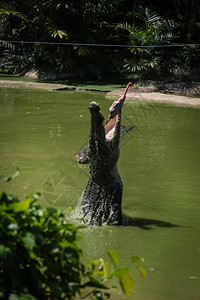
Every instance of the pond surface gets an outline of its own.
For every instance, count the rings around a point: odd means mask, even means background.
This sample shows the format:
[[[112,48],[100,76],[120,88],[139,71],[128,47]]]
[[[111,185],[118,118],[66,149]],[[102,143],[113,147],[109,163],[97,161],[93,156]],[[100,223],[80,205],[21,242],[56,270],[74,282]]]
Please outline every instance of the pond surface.
[[[121,140],[121,153],[118,165],[120,174],[124,184],[123,205],[123,212],[128,216],[137,218],[137,226],[115,227],[88,227],[80,232],[81,238],[80,245],[83,249],[85,261],[101,257],[107,258],[107,249],[113,249],[117,251],[120,257],[120,264],[130,266],[134,281],[134,290],[132,294],[132,299],[143,300],[199,300],[200,288],[200,222],[199,218],[200,202],[200,110],[191,108],[170,107],[165,105],[143,104],[139,102],[135,104],[126,103],[123,110],[123,124],[137,126]],[[0,92],[0,162],[1,188],[23,197],[26,194],[39,190],[43,193],[39,202],[44,206],[52,206],[64,209],[69,217],[69,208],[75,206],[86,185],[89,174],[89,167],[77,165],[75,156],[87,142],[90,128],[90,115],[88,109],[89,103],[94,100],[102,104],[102,111],[106,117],[110,104],[103,93],[69,92],[53,92],[34,90],[2,88]],[[142,265],[147,270],[147,275],[144,280],[130,262],[130,256],[144,257],[145,261]],[[21,173],[9,183],[5,183],[2,178],[14,174],[19,167]],[[113,292],[113,299],[126,299],[118,290]],[[159,227],[156,220],[163,221]]]

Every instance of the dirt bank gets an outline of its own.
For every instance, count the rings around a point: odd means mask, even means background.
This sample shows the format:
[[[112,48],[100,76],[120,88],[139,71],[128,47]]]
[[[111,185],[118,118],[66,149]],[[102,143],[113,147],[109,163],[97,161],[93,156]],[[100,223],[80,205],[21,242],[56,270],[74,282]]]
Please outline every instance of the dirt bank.
[[[24,88],[39,89],[43,89],[51,91],[55,90],[64,89],[74,90],[77,88],[73,86],[70,86],[59,84],[44,83],[30,82],[17,81],[7,80],[0,80],[0,87],[18,88]]]
[[[161,103],[172,104],[184,106],[188,106],[200,108],[200,83],[193,83],[187,84],[183,83],[165,84],[158,83],[150,84],[146,83],[143,85],[129,89],[126,99],[126,101],[141,101],[156,102]],[[18,88],[22,88],[41,89],[52,91],[65,90],[78,90],[95,91],[99,91],[96,89],[89,89],[79,88],[75,86],[71,86],[62,84],[46,83],[28,82],[5,80],[0,80],[0,87]],[[111,99],[117,99],[123,94],[124,88],[119,90],[115,90],[106,94],[106,98]]]
[[[142,86],[130,88],[127,94],[126,101],[141,101],[163,103],[172,105],[189,106],[193,107],[200,108],[200,83],[193,83],[187,84],[183,83],[163,84],[155,83],[157,84],[152,84],[148,86]],[[119,90],[115,90],[106,94],[106,98],[111,99],[118,99],[124,93],[124,88]]]
[[[0,87],[17,88],[22,88],[41,89],[51,91],[68,90],[72,90],[83,91],[81,90],[88,91],[93,91],[106,92],[101,90],[89,88],[88,89],[84,88],[80,88],[75,86],[60,84],[50,83],[46,83],[28,82],[20,81],[4,80],[0,80]]]

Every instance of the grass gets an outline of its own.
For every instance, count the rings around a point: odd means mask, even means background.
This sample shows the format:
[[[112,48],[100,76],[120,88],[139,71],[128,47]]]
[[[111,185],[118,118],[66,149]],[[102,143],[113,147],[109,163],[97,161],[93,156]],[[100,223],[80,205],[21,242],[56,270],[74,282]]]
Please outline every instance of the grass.
[[[74,86],[86,89],[93,89],[103,91],[111,91],[117,89],[124,88],[130,80],[131,81],[136,81],[137,78],[135,78],[125,75],[127,76],[120,76],[115,75],[99,80],[86,80],[76,79],[56,80],[46,80],[42,79],[30,78],[14,75],[10,75],[2,73],[0,73],[0,80],[5,80],[29,82],[48,83],[57,84],[61,84],[65,85]]]

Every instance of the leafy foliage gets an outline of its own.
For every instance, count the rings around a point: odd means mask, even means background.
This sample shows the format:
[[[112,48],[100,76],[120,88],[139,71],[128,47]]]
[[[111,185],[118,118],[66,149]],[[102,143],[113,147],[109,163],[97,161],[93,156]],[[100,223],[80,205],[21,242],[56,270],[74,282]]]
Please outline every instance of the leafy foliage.
[[[170,0],[166,2],[155,0],[150,4],[147,0],[140,1],[116,0],[96,0],[92,1],[84,0],[69,1],[65,0],[27,0],[8,0],[0,2],[0,39],[7,41],[30,41],[34,44],[23,44],[19,43],[11,50],[8,43],[0,45],[0,59],[3,72],[16,73],[21,73],[33,68],[39,71],[38,76],[44,78],[46,74],[53,73],[57,75],[56,79],[74,77],[93,79],[100,79],[107,74],[130,72],[145,78],[158,79],[162,76],[181,80],[185,78],[192,80],[199,77],[200,66],[192,63],[185,63],[185,57],[189,62],[191,50],[180,53],[182,49],[134,48],[129,49],[96,47],[77,47],[64,46],[61,42],[80,43],[125,44],[147,46],[164,44],[191,43],[200,43],[199,27],[200,11],[200,1],[180,1]],[[49,45],[37,44],[37,41],[49,42]],[[58,42],[60,45],[53,45],[52,42]],[[199,55],[197,46],[195,52]],[[181,56],[181,63],[178,57]]]
[[[138,45],[142,47],[130,48],[130,53],[132,53],[129,58],[125,59],[125,69],[130,72],[143,72],[147,72],[152,70],[158,68],[162,58],[162,54],[161,50],[155,50],[155,48],[143,48],[143,46],[149,46],[163,44],[168,44],[174,37],[173,31],[176,27],[174,21],[166,20],[148,8],[144,9],[140,6],[136,15],[140,22],[140,27],[136,26],[135,24],[131,25],[126,23],[119,25],[120,27],[128,32],[130,44],[134,46]]]
[[[60,42],[63,40],[71,42],[99,43],[114,40],[116,37],[114,30],[115,26],[111,23],[118,14],[118,9],[123,1],[119,1],[113,0],[109,2],[104,0],[91,2],[81,0],[68,2],[64,0],[54,1],[39,0],[29,1],[21,1],[18,4],[16,1],[8,0],[9,6],[4,1],[0,1],[0,8],[2,8],[2,13],[1,18],[4,30],[0,31],[1,39],[10,40],[48,41],[49,42],[56,41]],[[78,74],[79,77],[87,76],[101,78],[103,72],[111,71],[116,68],[115,63],[115,55],[107,49],[99,49],[93,48],[89,49],[77,47],[62,47],[62,45],[47,46],[46,45],[23,45],[22,56],[25,52],[31,65],[25,67],[31,67],[44,71],[49,72],[54,68],[54,73],[67,72],[74,76]],[[20,44],[15,47],[20,48]]]
[[[118,254],[113,250],[109,250],[109,255],[114,266],[113,270],[109,271],[109,264],[101,258],[97,260],[89,262],[86,267],[80,260],[81,252],[77,244],[78,239],[77,234],[78,229],[66,222],[64,214],[60,211],[53,208],[41,208],[37,203],[39,193],[34,194],[32,197],[28,196],[24,201],[19,201],[17,197],[10,196],[1,190],[0,195],[0,298],[6,299],[10,299],[11,295],[17,299],[73,299],[77,294],[84,298],[92,294],[95,299],[108,299],[110,296],[107,290],[106,282],[113,278],[119,278],[121,286],[125,294],[130,298],[130,292],[133,287],[133,281],[129,273],[131,271],[126,267],[118,267]],[[144,272],[139,269],[140,273],[144,278]],[[132,258],[135,263],[139,258]]]

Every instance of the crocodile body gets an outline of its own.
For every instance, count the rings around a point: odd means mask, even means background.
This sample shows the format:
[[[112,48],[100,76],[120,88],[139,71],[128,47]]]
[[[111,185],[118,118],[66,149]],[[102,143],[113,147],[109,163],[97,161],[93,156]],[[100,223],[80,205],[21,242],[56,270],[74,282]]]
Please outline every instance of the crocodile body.
[[[120,127],[121,121],[121,111],[118,115],[118,119],[115,128],[115,133],[112,139],[108,140],[105,133],[105,129],[103,124],[104,118],[100,111],[100,107],[96,102],[90,103],[91,121],[91,130],[89,140],[90,162],[90,172],[91,176],[83,193],[81,198],[82,204],[83,218],[84,224],[100,226],[105,223],[111,225],[120,225],[122,222],[122,214],[121,205],[123,186],[117,167],[117,162],[119,158]]]
[[[100,110],[100,106],[95,102],[91,102],[89,107],[91,115],[91,128],[89,140],[89,149],[90,173],[91,176],[83,193],[81,199],[84,224],[99,226],[106,224],[111,225],[122,225],[122,213],[121,204],[122,200],[123,184],[117,168],[117,162],[119,158],[119,149],[121,125],[121,111],[129,86],[133,83],[129,83],[126,88],[122,97],[116,101],[114,101],[110,108],[110,112],[107,120],[104,126],[104,118]]]

